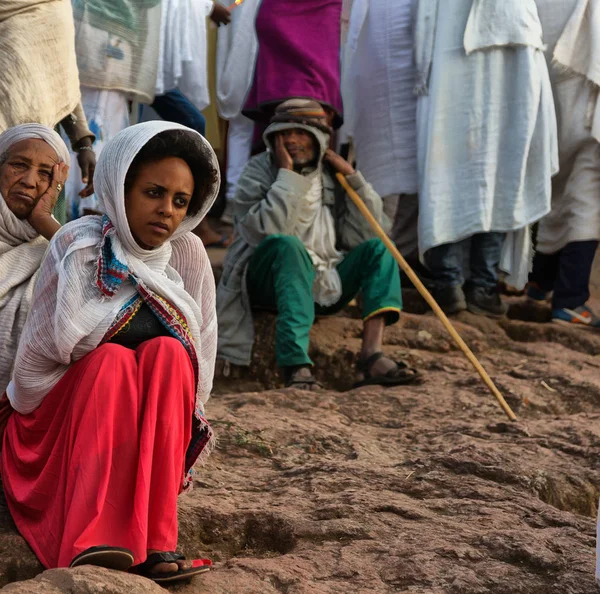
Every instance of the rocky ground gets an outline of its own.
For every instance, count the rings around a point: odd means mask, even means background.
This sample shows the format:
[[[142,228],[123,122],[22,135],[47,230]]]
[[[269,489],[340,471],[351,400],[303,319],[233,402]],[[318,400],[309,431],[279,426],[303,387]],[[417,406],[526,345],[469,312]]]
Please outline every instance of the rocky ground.
[[[545,319],[549,311],[532,311],[516,303],[509,319],[497,322],[461,313],[455,326],[477,354],[520,419],[511,424],[462,355],[457,351],[439,323],[430,315],[404,314],[401,324],[387,333],[386,351],[417,366],[426,373],[423,385],[387,390],[373,388],[345,391],[352,384],[354,354],[360,342],[360,320],[352,309],[344,316],[319,321],[312,332],[313,354],[326,389],[315,394],[281,389],[273,357],[274,318],[264,314],[258,322],[259,339],[252,378],[233,370],[219,379],[207,412],[219,436],[219,448],[204,468],[198,469],[194,492],[180,499],[181,549],[190,555],[211,556],[217,570],[173,590],[186,594],[328,594],[400,592],[430,594],[588,594],[599,591],[594,583],[595,519],[600,491],[600,333],[522,320]],[[1,591],[16,593],[129,593],[162,591],[149,581],[84,567],[75,571],[55,570],[30,581],[10,584]],[[35,577],[41,569],[25,543],[15,531],[4,505],[0,505],[0,585]],[[408,294],[409,309],[419,310],[418,300]]]

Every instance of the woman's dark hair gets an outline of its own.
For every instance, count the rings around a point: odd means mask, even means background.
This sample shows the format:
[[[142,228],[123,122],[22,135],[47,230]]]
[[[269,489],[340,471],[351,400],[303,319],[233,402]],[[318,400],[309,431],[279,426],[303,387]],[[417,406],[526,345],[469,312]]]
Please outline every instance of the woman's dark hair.
[[[129,167],[125,180],[125,194],[129,191],[135,180],[141,167],[148,164],[172,157],[179,158],[186,162],[192,173],[194,180],[194,191],[188,207],[187,216],[194,216],[199,212],[218,181],[218,172],[213,164],[211,154],[199,137],[184,130],[169,130],[160,133],[153,137],[138,153]]]

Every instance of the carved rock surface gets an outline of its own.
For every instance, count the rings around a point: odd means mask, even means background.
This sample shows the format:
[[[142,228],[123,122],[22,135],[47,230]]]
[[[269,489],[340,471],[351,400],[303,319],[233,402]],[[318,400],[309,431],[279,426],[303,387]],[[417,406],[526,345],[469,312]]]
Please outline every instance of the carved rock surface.
[[[265,314],[257,319],[258,340],[252,378],[237,370],[220,379],[207,410],[219,438],[219,447],[206,466],[197,470],[194,491],[180,499],[180,549],[190,557],[207,556],[215,561],[215,570],[171,591],[189,594],[329,594],[402,592],[425,594],[589,594],[600,591],[594,581],[596,511],[600,492],[600,333],[514,319],[497,322],[461,313],[455,323],[520,418],[518,423],[510,423],[471,367],[433,316],[404,315],[401,324],[387,332],[385,351],[425,371],[423,385],[385,390],[377,387],[339,392],[352,383],[354,356],[360,342],[361,323],[352,310],[346,316],[320,320],[312,331],[312,355],[327,389],[312,393],[281,389],[273,355],[274,318]],[[149,581],[95,569],[48,571],[34,581],[8,585],[6,592],[134,594],[161,590]],[[41,569],[0,504],[0,585],[34,577]]]

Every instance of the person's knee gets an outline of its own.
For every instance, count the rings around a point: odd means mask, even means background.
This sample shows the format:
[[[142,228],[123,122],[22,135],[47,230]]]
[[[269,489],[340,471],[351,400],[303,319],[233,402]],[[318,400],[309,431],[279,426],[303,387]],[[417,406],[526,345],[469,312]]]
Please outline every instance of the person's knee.
[[[117,364],[126,358],[132,352],[128,348],[118,344],[108,342],[99,346],[91,352],[89,356],[91,358],[112,364]]]
[[[265,247],[267,246],[277,252],[278,255],[293,256],[309,256],[304,245],[300,239],[294,236],[286,235],[273,235],[264,240]]]
[[[95,374],[99,374],[104,370],[110,370],[110,374],[117,374],[126,373],[130,369],[131,365],[135,365],[135,352],[124,346],[109,342],[99,346],[86,356],[81,362],[85,367],[86,373]]]
[[[174,360],[179,356],[186,353],[185,348],[179,340],[173,337],[167,336],[161,336],[149,340],[143,343],[140,348],[144,348],[146,352],[150,351],[151,352],[159,353],[166,355],[169,359]]]
[[[389,253],[389,252],[382,240],[378,238],[372,238],[364,242],[365,247],[371,252],[378,255],[385,254]]]
[[[381,239],[377,238],[372,238],[363,243],[364,254],[369,262],[390,262],[394,261],[394,258]]]

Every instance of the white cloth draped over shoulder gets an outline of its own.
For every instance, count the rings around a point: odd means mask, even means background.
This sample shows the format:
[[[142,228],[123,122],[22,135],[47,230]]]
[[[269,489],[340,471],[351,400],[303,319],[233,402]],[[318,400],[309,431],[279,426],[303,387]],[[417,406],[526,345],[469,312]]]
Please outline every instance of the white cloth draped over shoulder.
[[[207,74],[207,19],[214,7],[212,0],[162,0],[162,10],[156,95],[160,95],[177,88],[201,111],[210,104]]]
[[[568,71],[583,76],[593,89],[593,102],[587,115],[589,126],[595,139],[600,143],[600,0],[579,0],[576,7],[563,32],[555,48],[553,57],[555,64]]]
[[[343,258],[343,254],[336,249],[335,244],[336,233],[334,217],[330,210],[323,202],[322,166],[307,175],[310,182],[310,188],[299,206],[297,223],[293,233],[302,241],[311,258],[315,271],[315,277],[313,285],[313,298],[315,302],[324,307],[330,307],[339,301],[342,295],[342,281],[336,267]]]
[[[52,127],[72,112],[79,101],[79,82],[75,51],[73,15],[70,0],[3,0],[0,4],[0,132],[24,122],[37,122]]]
[[[232,119],[240,114],[253,81],[258,45],[255,23],[259,8],[262,0],[246,0],[232,11],[232,22],[226,27],[220,27],[218,33],[216,72],[216,96],[219,113],[224,119]]]
[[[126,1],[100,0],[71,0],[73,13],[75,20],[75,45],[80,85],[96,89],[119,91],[125,94],[129,100],[149,103],[153,101],[157,76],[161,19],[161,0]]]
[[[103,297],[96,284],[102,237],[102,219],[98,217],[85,217],[64,226],[53,238],[41,267],[34,293],[35,306],[28,317],[17,354],[13,378],[6,392],[15,410],[25,414],[34,410],[74,363],[97,347],[123,307],[137,292],[130,278],[125,279],[113,297]],[[124,181],[131,162],[146,143],[157,134],[167,130],[184,130],[198,138],[204,152],[218,172],[218,162],[210,145],[197,132],[173,123],[154,121],[130,127],[118,134],[104,148],[95,171],[95,188],[101,207],[114,226],[108,235],[113,254],[142,287],[156,293],[183,314],[192,337],[198,361],[197,412],[202,413],[212,387],[217,341],[217,324],[215,306],[215,285],[209,260],[200,240],[190,234],[209,210],[218,193],[218,182],[198,214],[185,218],[169,242],[154,250],[143,250],[135,241],[129,228],[125,210]]]
[[[12,212],[0,193],[0,394],[5,390],[9,382],[20,336],[30,307],[36,276],[48,244],[27,221],[18,219]],[[0,157],[16,143],[29,139],[40,139],[48,143],[55,151],[60,161],[69,164],[69,151],[59,135],[51,129],[39,124],[25,124],[9,129],[0,135]]]
[[[344,106],[344,133],[353,139],[357,165],[380,196],[417,193],[417,130],[416,126],[417,98],[414,92],[416,71],[414,63],[412,27],[414,0],[354,0],[350,20],[348,36],[342,59],[342,91]]]
[[[501,267],[508,274],[507,283],[523,288],[531,265],[532,251],[529,227],[549,212],[551,203],[551,177],[559,171],[556,118],[549,75],[544,55],[540,24],[534,0],[457,0],[451,3],[437,0],[420,0],[415,35],[417,67],[417,88],[421,95],[418,107],[419,188],[420,192],[419,247],[421,256],[433,247],[458,241],[481,232],[507,232]]]

